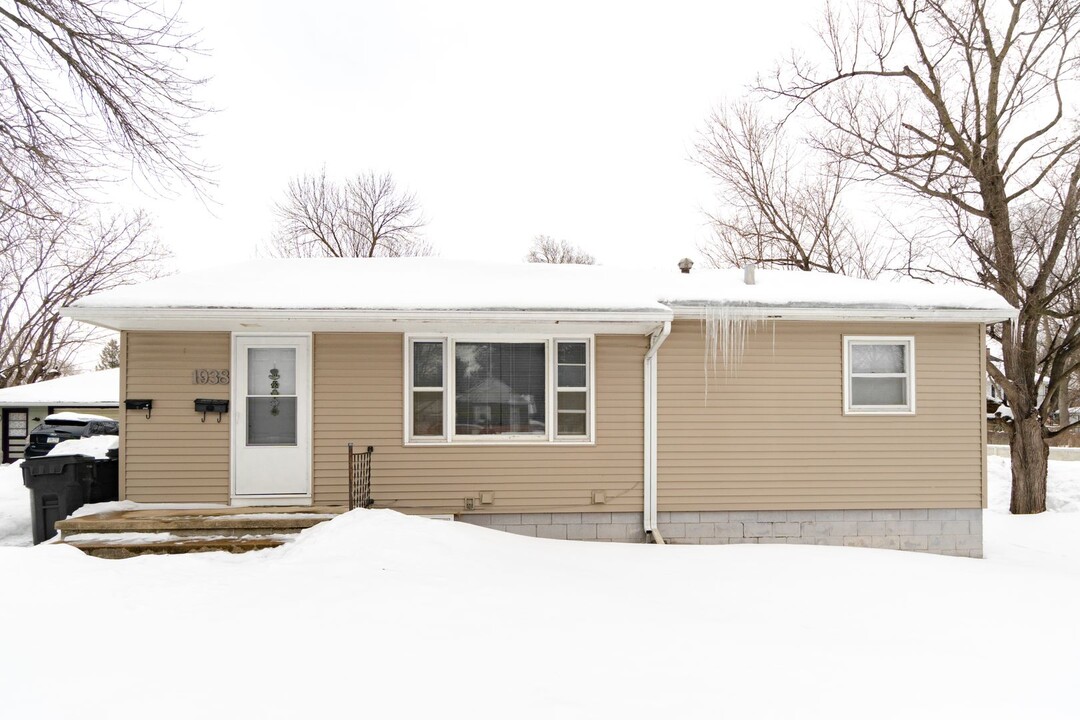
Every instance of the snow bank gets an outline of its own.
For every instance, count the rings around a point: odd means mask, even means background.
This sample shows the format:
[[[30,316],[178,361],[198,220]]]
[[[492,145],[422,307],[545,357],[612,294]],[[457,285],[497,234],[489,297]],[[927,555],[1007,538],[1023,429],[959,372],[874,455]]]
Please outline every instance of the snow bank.
[[[108,459],[108,452],[119,448],[119,437],[114,435],[96,435],[83,438],[63,441],[55,446],[49,451],[48,456],[84,455],[103,460]]]
[[[30,512],[30,492],[23,484],[21,461],[6,465],[0,465],[0,546],[32,546],[32,532]]]
[[[31,384],[0,389],[0,404],[12,406],[17,405],[25,406],[34,405],[60,406],[71,405],[119,405],[119,369],[110,369],[58,378]]]
[[[40,715],[119,719],[144,717],[187,718],[196,716],[333,717],[354,714],[383,718],[442,717],[521,718],[695,717],[704,713],[760,718],[1076,717],[1075,673],[1080,664],[1080,621],[1075,610],[1080,578],[1072,569],[1080,544],[1065,545],[1062,556],[1038,567],[1025,563],[1023,553],[1040,552],[1001,542],[988,547],[1002,558],[984,561],[852,548],[780,546],[663,546],[587,543],[525,538],[462,524],[361,509],[307,531],[294,545],[259,553],[96,560],[68,548],[0,549],[0,577],[18,578],[19,592],[0,593],[0,696],[6,716]],[[91,661],[55,662],[88,635],[95,638]],[[86,624],[61,623],[78,599],[93,600]],[[1030,632],[1031,597],[1053,632]],[[93,668],[117,669],[118,684],[103,697],[101,673]],[[1069,532],[1052,533],[1054,541],[1080,538],[1076,513]]]
[[[432,258],[254,260],[235,265],[179,274],[77,300],[75,308],[238,308],[263,309],[458,310],[500,310],[633,311],[666,315],[670,306],[728,305],[733,306],[803,306],[920,309],[981,309],[1009,313],[1012,309],[997,294],[965,286],[932,285],[910,281],[871,281],[820,273],[759,269],[755,285],[744,285],[741,270],[696,270],[692,272],[630,270],[604,266],[529,264],[500,264]]]
[[[984,554],[989,561],[1006,563],[1025,568],[1080,577],[1080,514],[1047,512],[1036,515],[1015,516],[999,512],[989,511],[984,513]],[[1051,625],[1056,622],[1056,617],[1044,616]],[[1080,717],[1080,702],[1075,706],[1076,716]]]

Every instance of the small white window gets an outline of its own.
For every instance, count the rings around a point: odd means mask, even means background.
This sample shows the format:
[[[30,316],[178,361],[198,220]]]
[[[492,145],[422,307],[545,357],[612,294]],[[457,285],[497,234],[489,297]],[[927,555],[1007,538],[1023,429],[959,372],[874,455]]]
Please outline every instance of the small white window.
[[[411,421],[410,436],[414,438],[445,438],[446,432],[444,416],[444,375],[445,357],[444,342],[440,340],[419,340],[411,343],[411,370],[412,374],[411,397]]]
[[[849,336],[844,338],[844,410],[846,414],[915,414],[914,354],[914,337]]]
[[[588,391],[588,345],[584,342],[573,342],[563,341],[557,343],[557,370],[556,374],[557,392],[557,418],[556,435],[560,438],[575,438],[580,439],[588,435],[589,422],[588,411],[589,404]]]

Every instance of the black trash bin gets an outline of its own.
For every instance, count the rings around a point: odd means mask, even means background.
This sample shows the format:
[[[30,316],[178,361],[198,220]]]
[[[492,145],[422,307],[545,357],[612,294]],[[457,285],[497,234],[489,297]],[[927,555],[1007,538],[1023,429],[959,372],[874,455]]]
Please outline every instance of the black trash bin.
[[[54,523],[63,519],[87,502],[95,473],[95,458],[83,455],[47,456],[23,460],[22,468],[24,484],[31,492],[31,506],[33,541],[35,545],[47,540],[56,534]]]
[[[97,459],[94,463],[94,478],[90,486],[87,502],[94,503],[114,501],[118,500],[118,484],[119,468],[118,449],[112,449],[107,452],[107,459]]]

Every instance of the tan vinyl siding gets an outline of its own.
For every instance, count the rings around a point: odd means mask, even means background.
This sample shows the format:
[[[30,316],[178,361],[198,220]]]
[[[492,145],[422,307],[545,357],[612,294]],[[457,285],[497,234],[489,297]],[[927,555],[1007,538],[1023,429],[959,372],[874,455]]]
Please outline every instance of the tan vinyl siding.
[[[679,321],[660,351],[658,373],[658,502],[660,511],[804,509],[979,508],[983,503],[984,414],[982,340],[979,324],[944,324],[781,322],[761,327],[747,338],[746,352],[736,370],[712,369],[699,321]],[[842,344],[844,335],[894,335],[915,336],[916,416],[844,416],[842,406]],[[704,386],[708,360],[708,393]]]
[[[596,341],[596,442],[594,446],[403,446],[404,342],[401,334],[350,334],[318,333],[314,341],[314,500],[316,504],[346,504],[346,444],[353,441],[359,449],[374,445],[372,484],[376,505],[412,512],[435,513],[463,512],[465,497],[478,497],[481,490],[494,492],[494,504],[477,507],[481,512],[522,512],[641,511],[643,466],[643,358],[647,341],[641,336],[597,336]],[[607,493],[607,504],[590,504],[594,489]]]
[[[227,414],[219,424],[212,415],[203,423],[201,414],[194,412],[193,402],[196,397],[229,398],[230,388],[226,385],[196,385],[192,383],[192,371],[200,368],[225,369],[230,367],[230,333],[144,332],[125,332],[122,338],[123,364],[121,382],[121,405],[126,398],[153,399],[152,419],[146,419],[144,411],[125,411],[122,426],[122,498],[143,502],[229,502],[229,452],[230,424]]]

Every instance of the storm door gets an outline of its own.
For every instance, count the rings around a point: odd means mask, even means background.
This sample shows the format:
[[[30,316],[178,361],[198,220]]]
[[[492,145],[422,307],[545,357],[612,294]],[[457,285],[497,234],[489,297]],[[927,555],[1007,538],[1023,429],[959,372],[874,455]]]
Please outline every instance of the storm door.
[[[311,366],[309,336],[244,336],[235,336],[234,358],[233,413],[234,496],[239,497],[309,497],[311,486]]]

